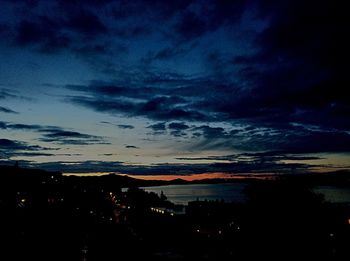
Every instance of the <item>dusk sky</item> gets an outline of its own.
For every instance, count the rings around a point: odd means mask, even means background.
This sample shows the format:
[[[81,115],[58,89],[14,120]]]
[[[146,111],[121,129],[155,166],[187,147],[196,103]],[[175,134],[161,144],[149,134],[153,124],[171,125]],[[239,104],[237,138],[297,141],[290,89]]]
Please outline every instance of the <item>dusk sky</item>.
[[[204,0],[200,1],[126,0],[0,0],[0,162],[6,164],[18,161],[19,165],[71,173],[101,173],[109,172],[140,175],[181,175],[201,174],[207,178],[211,172],[216,177],[247,174],[262,175],[273,173],[286,174],[350,169],[350,151],[349,36],[348,10],[340,1],[298,0],[282,1]]]

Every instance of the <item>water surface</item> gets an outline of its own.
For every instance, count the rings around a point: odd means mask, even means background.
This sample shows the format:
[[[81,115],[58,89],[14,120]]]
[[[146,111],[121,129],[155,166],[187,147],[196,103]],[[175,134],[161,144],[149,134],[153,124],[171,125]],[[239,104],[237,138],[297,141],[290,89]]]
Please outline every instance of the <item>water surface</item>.
[[[220,184],[197,184],[175,185],[145,187],[141,188],[149,192],[154,192],[160,195],[161,190],[172,203],[186,205],[191,201],[202,200],[223,200],[226,202],[233,202],[242,203],[246,202],[247,198],[243,191],[247,184],[245,183],[224,183]],[[316,193],[324,194],[325,200],[334,203],[350,203],[350,188],[341,188],[334,186],[318,186],[312,190]]]
[[[319,186],[314,189],[314,192],[319,193],[324,195],[325,199],[326,200],[333,203],[350,203],[350,188],[342,188],[334,186]]]
[[[160,186],[148,187],[143,187],[144,191],[153,192],[160,194],[162,190],[165,196],[172,202],[176,204],[180,204],[187,205],[189,201],[202,200],[223,200],[226,202],[237,202],[241,203],[246,201],[246,197],[243,192],[243,191],[247,184],[243,183],[224,183],[220,184],[197,184],[175,185]]]

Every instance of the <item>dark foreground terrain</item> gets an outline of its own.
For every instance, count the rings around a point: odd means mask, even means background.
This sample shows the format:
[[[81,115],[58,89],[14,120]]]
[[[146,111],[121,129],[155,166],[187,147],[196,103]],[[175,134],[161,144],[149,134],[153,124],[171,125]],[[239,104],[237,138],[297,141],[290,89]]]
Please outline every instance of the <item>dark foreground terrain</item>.
[[[250,181],[245,192],[248,198],[245,204],[236,204],[217,201],[195,201],[184,207],[175,205],[168,201],[165,196],[146,192],[137,188],[145,183],[125,177],[113,175],[101,177],[66,177],[56,173],[12,167],[0,166],[0,260],[126,260],[250,260],[254,259],[271,260],[301,259],[318,260],[347,260],[350,255],[350,207],[346,204],[332,204],[324,201],[323,196],[312,193],[311,187],[318,183],[324,184],[329,183],[348,184],[347,174],[334,175],[326,179],[319,179],[314,177],[302,178],[282,178],[271,181]],[[126,192],[122,192],[122,187],[130,187]]]

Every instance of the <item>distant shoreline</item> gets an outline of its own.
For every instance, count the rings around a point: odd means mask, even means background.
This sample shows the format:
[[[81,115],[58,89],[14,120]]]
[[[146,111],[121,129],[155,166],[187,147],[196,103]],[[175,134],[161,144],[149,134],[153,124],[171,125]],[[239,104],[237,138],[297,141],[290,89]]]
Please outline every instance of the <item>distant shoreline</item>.
[[[4,165],[0,165],[0,178],[9,177],[14,174],[18,176],[18,178],[23,177],[28,178],[32,175],[33,177],[54,175],[62,179],[93,180],[100,184],[105,182],[118,184],[118,186],[137,186],[144,187],[151,186],[170,185],[193,184],[207,184],[253,182],[265,182],[282,181],[300,183],[313,186],[322,185],[333,185],[343,187],[350,187],[350,171],[340,171],[321,173],[289,174],[251,174],[241,175],[227,174],[227,177],[223,178],[208,178],[187,180],[185,179],[191,175],[177,175],[178,178],[167,180],[157,179],[157,177],[161,177],[161,175],[149,175],[147,180],[139,177],[144,177],[146,176],[105,172],[100,172],[99,175],[92,175],[88,173],[65,173],[43,170],[39,169],[23,168],[16,166]],[[207,177],[206,174],[196,174],[196,177]],[[12,175],[6,175],[6,173],[10,174]]]

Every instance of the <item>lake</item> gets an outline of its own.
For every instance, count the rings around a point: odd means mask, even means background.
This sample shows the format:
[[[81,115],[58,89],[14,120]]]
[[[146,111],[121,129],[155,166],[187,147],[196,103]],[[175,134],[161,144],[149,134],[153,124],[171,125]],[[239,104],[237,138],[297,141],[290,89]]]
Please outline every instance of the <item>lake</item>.
[[[246,198],[243,191],[247,184],[243,183],[224,183],[220,184],[197,184],[175,185],[160,186],[148,187],[143,187],[144,191],[153,192],[160,194],[162,190],[164,194],[168,199],[168,200],[176,204],[187,205],[189,201],[202,200],[223,200],[226,202],[235,202],[240,203],[245,202]]]
[[[331,186],[319,186],[314,189],[314,192],[319,193],[324,195],[325,199],[326,200],[333,203],[350,203],[350,188],[346,188]]]
[[[224,183],[220,184],[197,184],[175,185],[145,187],[141,188],[149,192],[154,192],[160,195],[161,190],[172,203],[186,205],[191,201],[204,200],[223,200],[226,202],[231,202],[244,203],[247,199],[243,191],[247,184],[245,183]],[[320,186],[313,189],[314,192],[323,194],[326,200],[333,203],[350,203],[350,188],[341,188],[333,186]]]

